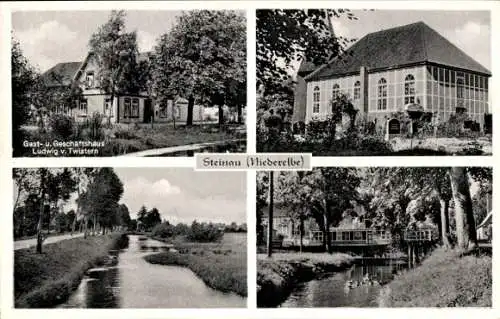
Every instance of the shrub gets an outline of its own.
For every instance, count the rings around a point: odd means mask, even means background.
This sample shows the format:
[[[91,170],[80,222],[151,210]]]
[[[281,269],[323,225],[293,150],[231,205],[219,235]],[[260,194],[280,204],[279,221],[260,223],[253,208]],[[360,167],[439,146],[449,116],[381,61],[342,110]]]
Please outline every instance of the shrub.
[[[70,138],[73,134],[74,128],[74,120],[70,117],[65,115],[59,114],[55,114],[50,117],[49,121],[49,125],[51,129],[53,134],[59,138],[66,140]]]
[[[213,242],[221,240],[224,234],[223,230],[217,227],[211,223],[205,224],[207,223],[199,223],[196,221],[194,221],[191,226],[190,231],[187,237],[189,240],[199,242]]]
[[[153,227],[152,232],[152,236],[155,237],[166,238],[170,238],[174,236],[175,234],[175,226],[170,224],[171,223],[161,223]]]

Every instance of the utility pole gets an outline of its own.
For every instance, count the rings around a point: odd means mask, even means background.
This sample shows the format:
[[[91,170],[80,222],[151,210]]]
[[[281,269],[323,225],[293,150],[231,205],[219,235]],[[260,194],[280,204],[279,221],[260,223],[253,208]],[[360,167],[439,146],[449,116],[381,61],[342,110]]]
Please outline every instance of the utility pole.
[[[274,172],[270,170],[269,175],[269,208],[268,219],[267,240],[267,253],[268,257],[272,257],[272,253],[273,223],[273,206],[274,180]]]

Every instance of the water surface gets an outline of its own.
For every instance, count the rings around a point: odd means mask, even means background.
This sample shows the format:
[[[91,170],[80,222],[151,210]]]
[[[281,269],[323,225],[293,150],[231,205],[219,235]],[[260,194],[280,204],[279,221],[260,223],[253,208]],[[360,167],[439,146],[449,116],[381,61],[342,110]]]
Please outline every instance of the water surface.
[[[159,241],[142,238],[138,236],[129,236],[129,246],[117,253],[118,265],[91,270],[84,278],[76,291],[70,296],[69,300],[59,307],[66,308],[179,308],[246,307],[246,299],[235,294],[222,293],[210,288],[188,268],[173,266],[155,265],[147,262],[142,258],[149,254],[170,249],[167,245]]]

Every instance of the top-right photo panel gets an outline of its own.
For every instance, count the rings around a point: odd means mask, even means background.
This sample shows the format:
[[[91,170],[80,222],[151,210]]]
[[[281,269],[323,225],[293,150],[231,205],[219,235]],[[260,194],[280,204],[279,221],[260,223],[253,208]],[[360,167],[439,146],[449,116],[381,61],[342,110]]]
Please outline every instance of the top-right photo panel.
[[[491,76],[491,11],[450,11],[318,9],[278,10],[256,10],[257,152],[298,152],[311,153],[315,156],[361,156],[492,155],[492,110],[489,83]]]

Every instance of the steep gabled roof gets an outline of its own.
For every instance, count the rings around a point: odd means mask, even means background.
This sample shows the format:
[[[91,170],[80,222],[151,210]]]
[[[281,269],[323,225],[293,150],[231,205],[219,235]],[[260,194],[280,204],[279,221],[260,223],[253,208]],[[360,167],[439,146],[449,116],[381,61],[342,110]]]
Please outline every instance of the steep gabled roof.
[[[81,62],[67,62],[63,63],[59,63],[53,67],[42,74],[42,78],[45,84],[45,85],[54,87],[55,86],[67,86],[71,85],[74,76],[81,64]]]
[[[332,60],[327,64],[320,67],[306,77],[306,81],[324,79],[341,75],[358,73],[362,65],[371,70],[384,69],[428,62],[471,71],[490,76],[491,72],[423,22],[414,23],[368,34],[346,50],[343,55]]]
[[[89,59],[93,52],[89,52],[85,57],[84,61],[78,62],[67,62],[59,63],[41,75],[47,86],[67,86],[77,79],[80,73],[84,70]],[[139,54],[137,60],[140,61],[150,60],[154,52],[143,52]]]

